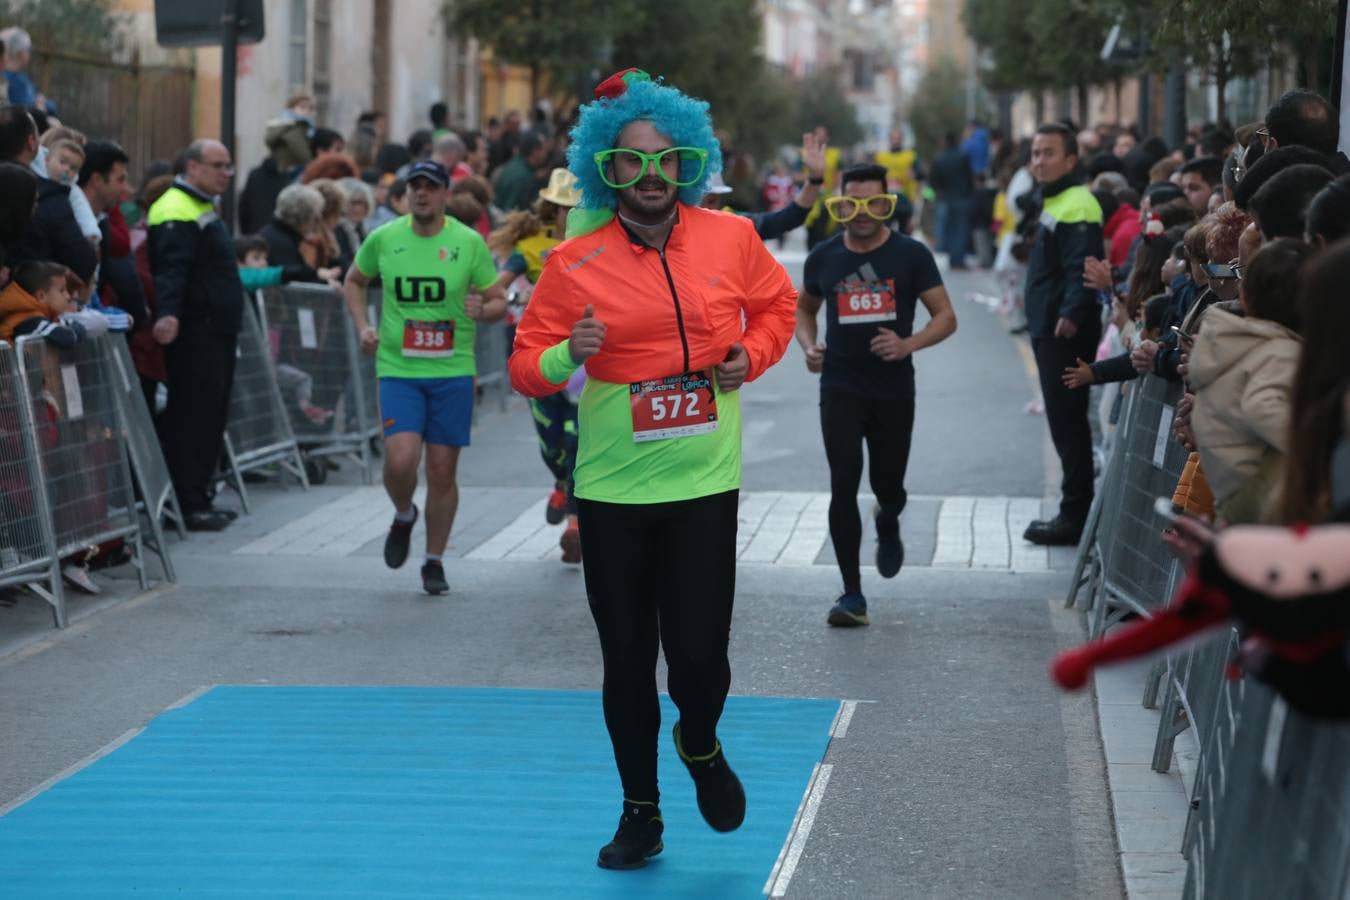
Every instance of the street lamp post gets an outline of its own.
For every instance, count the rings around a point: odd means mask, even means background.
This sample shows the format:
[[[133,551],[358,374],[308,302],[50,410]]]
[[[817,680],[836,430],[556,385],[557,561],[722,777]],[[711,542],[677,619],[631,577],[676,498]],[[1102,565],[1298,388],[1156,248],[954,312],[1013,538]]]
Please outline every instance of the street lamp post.
[[[236,105],[237,55],[239,32],[239,0],[225,0],[221,17],[222,35],[221,140],[228,152],[232,163],[235,157]],[[234,176],[231,176],[229,185],[222,199],[221,214],[227,227],[233,232],[235,203]]]

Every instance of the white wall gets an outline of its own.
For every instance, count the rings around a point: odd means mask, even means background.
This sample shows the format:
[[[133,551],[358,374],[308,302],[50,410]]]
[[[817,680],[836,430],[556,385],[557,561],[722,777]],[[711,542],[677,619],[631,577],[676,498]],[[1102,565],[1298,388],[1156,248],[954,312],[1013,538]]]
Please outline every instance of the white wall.
[[[403,141],[417,128],[430,128],[428,113],[433,103],[444,98],[447,61],[448,43],[445,38],[439,3],[434,0],[393,0],[391,14],[391,35],[390,108],[387,112],[391,139]]]
[[[393,0],[390,12],[390,108],[386,110],[391,140],[404,141],[417,128],[429,127],[428,112],[432,103],[443,98],[448,48],[441,21],[439,0]],[[247,49],[238,84],[238,166],[245,172],[265,158],[263,139],[267,121],[279,115],[289,94],[290,0],[266,0],[267,30],[265,41]],[[335,0],[332,6],[329,110],[326,119],[318,124],[350,135],[359,113],[371,107],[373,86],[372,55],[374,0]],[[311,2],[307,42],[312,78],[314,46]]]

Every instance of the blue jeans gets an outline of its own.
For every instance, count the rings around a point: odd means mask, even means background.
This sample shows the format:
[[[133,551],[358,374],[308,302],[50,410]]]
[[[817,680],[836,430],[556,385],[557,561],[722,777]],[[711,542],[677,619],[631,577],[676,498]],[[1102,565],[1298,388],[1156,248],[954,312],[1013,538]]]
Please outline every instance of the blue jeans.
[[[937,239],[939,251],[947,253],[952,267],[964,267],[965,257],[970,250],[971,234],[970,218],[971,210],[971,198],[958,196],[941,199],[938,203]]]

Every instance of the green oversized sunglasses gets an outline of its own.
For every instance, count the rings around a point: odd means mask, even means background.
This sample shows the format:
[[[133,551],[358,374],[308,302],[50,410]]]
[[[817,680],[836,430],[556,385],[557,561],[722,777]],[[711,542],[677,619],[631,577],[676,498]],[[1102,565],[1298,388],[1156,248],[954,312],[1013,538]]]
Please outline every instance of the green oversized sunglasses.
[[[693,147],[674,147],[655,153],[647,153],[627,148],[615,148],[597,152],[594,156],[600,175],[605,184],[614,189],[623,189],[634,185],[646,175],[649,167],[665,182],[680,187],[696,184],[703,176],[709,154],[705,149]],[[635,172],[630,178],[623,179],[619,173]]]

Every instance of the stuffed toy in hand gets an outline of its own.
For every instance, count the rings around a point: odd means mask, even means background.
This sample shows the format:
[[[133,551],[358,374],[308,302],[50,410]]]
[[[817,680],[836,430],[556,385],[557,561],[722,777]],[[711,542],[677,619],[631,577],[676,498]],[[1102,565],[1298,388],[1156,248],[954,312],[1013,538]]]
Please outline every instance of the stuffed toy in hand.
[[[1237,525],[1219,533],[1194,565],[1172,604],[1152,617],[1117,629],[1105,638],[1064,653],[1053,662],[1052,678],[1065,689],[1082,689],[1095,666],[1144,655],[1234,619],[1242,638],[1237,663],[1246,671],[1275,688],[1296,709],[1312,717],[1350,719],[1350,657],[1346,641],[1350,633],[1350,523],[1288,528]]]

